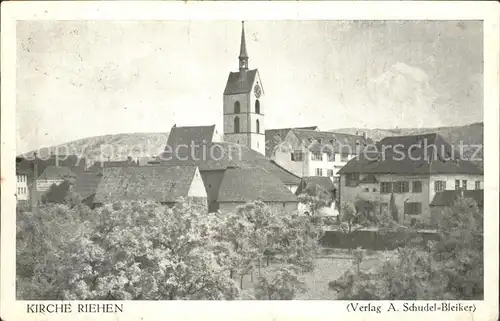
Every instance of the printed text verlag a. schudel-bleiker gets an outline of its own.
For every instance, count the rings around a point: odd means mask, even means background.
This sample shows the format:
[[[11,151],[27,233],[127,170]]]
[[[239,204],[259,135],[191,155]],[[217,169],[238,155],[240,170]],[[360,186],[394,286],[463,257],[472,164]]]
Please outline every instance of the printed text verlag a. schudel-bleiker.
[[[358,303],[349,303],[346,308],[348,312],[373,312],[377,313],[386,312],[432,312],[436,311],[447,312],[475,312],[477,307],[473,304],[466,304],[454,302],[441,302],[439,303],[390,303],[387,305],[372,303],[366,303],[362,304]]]
[[[53,304],[39,303],[34,304],[27,304],[27,313],[70,313],[74,312],[81,313],[114,313],[123,312],[123,304],[117,304],[85,303],[80,303],[76,304],[68,303]]]

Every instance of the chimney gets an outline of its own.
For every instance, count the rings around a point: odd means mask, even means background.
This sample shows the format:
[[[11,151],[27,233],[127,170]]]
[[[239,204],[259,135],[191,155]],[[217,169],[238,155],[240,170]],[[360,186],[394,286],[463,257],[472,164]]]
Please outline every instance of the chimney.
[[[363,138],[366,142],[367,136],[366,132],[363,132]]]

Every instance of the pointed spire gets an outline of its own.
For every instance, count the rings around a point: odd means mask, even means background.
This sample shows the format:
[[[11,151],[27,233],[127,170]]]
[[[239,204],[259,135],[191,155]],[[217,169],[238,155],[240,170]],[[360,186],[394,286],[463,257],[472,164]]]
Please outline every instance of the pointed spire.
[[[240,70],[247,70],[248,68],[248,58],[249,58],[247,53],[245,36],[244,27],[244,21],[242,21],[242,26],[241,41],[239,59],[239,66]]]

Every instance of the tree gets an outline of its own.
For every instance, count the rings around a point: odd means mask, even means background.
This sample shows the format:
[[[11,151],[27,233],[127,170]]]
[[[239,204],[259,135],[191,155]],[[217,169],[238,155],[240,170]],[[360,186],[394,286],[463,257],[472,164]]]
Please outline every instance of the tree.
[[[395,200],[394,193],[391,193],[390,204],[390,210],[392,217],[395,222],[399,222],[399,215],[397,207],[395,203]]]
[[[385,258],[382,267],[367,272],[350,270],[337,280],[330,282],[329,287],[339,292],[339,299],[360,300],[430,300],[457,299],[466,300],[470,299],[481,300],[483,296],[483,214],[472,200],[459,199],[449,208],[444,209],[439,215],[438,222],[440,239],[422,246],[416,242],[407,244],[403,247],[399,247],[394,254]]]
[[[299,202],[306,205],[308,209],[308,213],[312,216],[318,215],[321,208],[325,207],[330,206],[331,202],[333,201],[332,194],[327,191],[323,188],[317,185],[307,186],[303,193],[298,196]]]
[[[42,195],[42,203],[53,203],[62,204],[66,203],[67,199],[70,189],[70,183],[68,180],[64,180],[63,182],[58,185],[59,184],[53,184],[51,185],[46,193]]]
[[[272,271],[264,273],[264,275],[260,276],[255,291],[255,298],[263,300],[290,300],[294,299],[297,293],[305,291],[305,287],[304,282],[300,276],[300,273],[294,266],[286,265],[277,268]]]
[[[111,299],[148,300],[197,299],[233,299],[238,297],[239,292],[235,282],[228,277],[228,267],[221,264],[214,249],[213,231],[216,220],[198,205],[182,202],[171,208],[150,202],[126,202],[106,205],[94,211],[90,218],[97,217],[98,221],[83,220],[77,215],[71,216],[73,210],[63,206],[51,206],[41,209],[43,218],[55,211],[68,219],[67,226],[61,229],[64,235],[60,236],[51,226],[40,221],[37,227],[44,231],[40,235],[58,235],[58,237],[49,237],[49,242],[42,242],[42,247],[35,248],[42,253],[40,259],[35,261],[32,275],[25,273],[33,286],[34,291],[24,291],[23,298],[63,300],[85,299],[100,300]],[[41,237],[30,244],[32,247],[41,241]],[[26,240],[26,231],[18,236]],[[20,255],[26,257],[26,253]]]

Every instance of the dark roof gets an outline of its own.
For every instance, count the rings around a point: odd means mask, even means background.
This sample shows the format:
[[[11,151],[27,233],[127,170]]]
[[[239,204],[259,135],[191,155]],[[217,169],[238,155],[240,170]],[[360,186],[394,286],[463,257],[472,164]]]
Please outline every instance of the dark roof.
[[[151,200],[161,202],[175,202],[181,197],[186,197],[192,182],[196,170],[195,166],[145,166],[141,167],[126,167],[104,168],[103,175],[98,185],[94,201],[94,203],[109,203],[114,201],[127,200]]]
[[[311,126],[309,127],[284,128],[280,129],[273,129],[265,130],[266,156],[271,157],[273,154],[275,147],[280,143],[278,142],[283,141],[291,129],[317,130],[318,126]]]
[[[43,172],[37,179],[59,179],[68,180],[66,179],[76,178],[76,176],[70,169],[66,167],[52,166],[47,166]]]
[[[335,186],[332,181],[329,177],[321,176],[310,176],[308,177],[303,177],[297,189],[295,194],[298,195],[305,192],[305,190],[309,188],[318,187],[322,189],[327,192],[332,192],[335,188]]]
[[[429,206],[452,206],[456,199],[461,197],[463,191],[463,197],[466,198],[473,199],[479,207],[483,207],[484,194],[483,190],[444,190],[446,191],[437,192]]]
[[[73,188],[74,192],[83,198],[87,198],[89,196],[96,193],[97,188],[101,179],[102,175],[101,173],[91,172],[84,172],[77,175]]]
[[[450,144],[445,141],[440,135],[435,133],[431,134],[406,136],[394,136],[383,139],[366,154],[362,153],[357,157],[348,162],[344,167],[339,170],[338,174],[353,173],[374,173],[418,175],[419,174],[437,174],[446,173],[453,174],[457,173],[482,175],[481,169],[471,162],[467,160],[460,159],[459,153],[453,150]],[[416,148],[417,143],[422,145]]]
[[[191,157],[191,149],[194,145],[194,155],[196,158],[200,158],[203,147],[211,143],[215,132],[215,125],[209,126],[194,126],[178,127],[174,125],[171,130],[163,154],[165,157],[170,152],[181,159],[185,157]]]
[[[243,75],[240,71],[236,72],[230,72],[228,78],[224,92],[224,95],[247,93],[251,92],[257,73],[257,69],[243,71]]]
[[[291,172],[279,165],[275,162],[272,160],[260,160],[262,161],[258,161],[258,165],[265,169],[275,176],[279,178],[285,185],[298,185],[300,182],[300,177]]]
[[[364,177],[364,178],[360,180],[360,183],[378,183],[378,181],[374,175],[370,173],[369,174]]]
[[[266,202],[298,202],[297,198],[290,190],[286,188],[280,180],[263,169],[259,167],[253,168],[227,168],[224,174],[219,191],[218,202],[245,202],[255,200],[260,200]]]
[[[364,138],[363,136],[340,133],[325,131],[308,130],[298,129],[293,129],[293,132],[302,143],[311,151],[321,151],[326,152],[334,150],[337,153],[344,153],[355,154],[357,143],[362,147],[368,144],[373,144],[373,141],[369,138]]]
[[[205,158],[199,157],[199,159],[184,159],[180,157],[163,158],[161,163],[167,165],[187,165],[198,166],[200,171],[222,170],[228,167],[249,168],[253,168],[258,167],[277,177],[286,185],[299,185],[300,178],[259,153],[244,145],[240,145],[231,143],[224,143],[216,142],[206,146]]]

